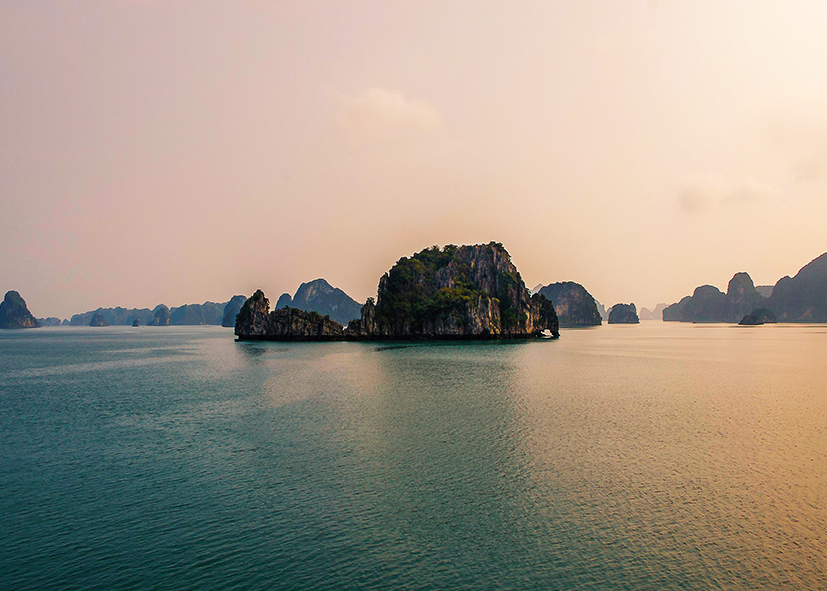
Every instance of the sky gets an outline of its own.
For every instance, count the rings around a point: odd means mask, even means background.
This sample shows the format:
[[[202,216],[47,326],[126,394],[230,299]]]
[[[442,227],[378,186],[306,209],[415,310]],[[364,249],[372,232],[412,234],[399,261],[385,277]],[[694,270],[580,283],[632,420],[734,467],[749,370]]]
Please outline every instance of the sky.
[[[379,279],[399,258],[433,245],[503,242],[528,286],[575,280],[605,305],[634,302],[638,307],[675,302],[704,283],[724,289],[734,273],[746,270],[757,285],[772,285],[827,250],[827,3],[820,1],[455,1],[73,0],[0,0],[0,291],[18,290],[34,315],[64,317],[100,307],[149,307],[225,300],[262,288],[271,300],[321,276],[359,301],[375,295]]]

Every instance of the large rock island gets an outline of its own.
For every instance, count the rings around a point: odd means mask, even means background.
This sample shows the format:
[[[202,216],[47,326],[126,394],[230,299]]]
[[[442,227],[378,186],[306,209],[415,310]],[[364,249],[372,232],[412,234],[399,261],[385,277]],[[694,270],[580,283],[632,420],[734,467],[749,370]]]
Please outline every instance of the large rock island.
[[[371,299],[362,307],[360,317],[349,322],[347,328],[325,316],[288,307],[270,312],[268,299],[259,291],[246,301],[237,316],[235,333],[240,340],[369,340],[392,339],[482,339],[527,338],[548,333],[555,337],[559,336],[558,320],[552,303],[540,294],[530,295],[510,256],[501,244],[493,242],[485,245],[433,247],[422,251],[409,258],[403,257],[380,279],[376,301]]]
[[[14,291],[8,291],[5,295],[3,302],[0,305],[0,329],[36,328],[41,326],[37,320],[29,311],[25,302],[18,292]]]

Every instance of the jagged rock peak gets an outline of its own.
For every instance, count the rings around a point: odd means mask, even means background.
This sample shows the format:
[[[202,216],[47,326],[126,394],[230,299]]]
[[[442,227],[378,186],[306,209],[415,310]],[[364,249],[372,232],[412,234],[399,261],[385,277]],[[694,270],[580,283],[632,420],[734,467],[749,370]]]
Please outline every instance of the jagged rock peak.
[[[41,326],[28,309],[26,303],[17,291],[12,290],[7,292],[0,306],[0,328],[5,329],[30,328],[37,328]]]

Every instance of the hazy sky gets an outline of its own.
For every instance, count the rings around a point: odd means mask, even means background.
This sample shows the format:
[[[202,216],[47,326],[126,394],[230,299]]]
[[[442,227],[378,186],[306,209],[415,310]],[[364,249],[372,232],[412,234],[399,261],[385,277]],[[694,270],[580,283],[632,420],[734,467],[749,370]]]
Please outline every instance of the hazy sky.
[[[827,6],[825,2],[698,1],[378,2],[119,0],[0,0],[0,241],[0,290],[18,289],[35,315],[65,317],[101,306],[148,307],[223,300],[262,288],[272,300],[320,276],[360,301],[375,293],[379,278],[396,260],[429,246],[501,241],[528,285],[575,280],[605,304],[675,302],[702,283],[724,288],[734,272],[748,271],[757,284],[773,284],[827,250]]]

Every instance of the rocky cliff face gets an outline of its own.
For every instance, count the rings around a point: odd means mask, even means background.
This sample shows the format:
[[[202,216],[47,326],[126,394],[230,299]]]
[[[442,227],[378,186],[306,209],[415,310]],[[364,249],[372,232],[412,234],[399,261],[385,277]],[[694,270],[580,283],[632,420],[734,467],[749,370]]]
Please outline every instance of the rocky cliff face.
[[[520,338],[540,335],[546,330],[553,336],[559,336],[559,324],[552,303],[540,294],[530,296],[519,273],[501,244],[493,242],[485,245],[433,247],[422,251],[409,259],[403,257],[380,280],[376,302],[369,301],[362,309],[361,319],[348,325],[349,334],[363,338],[379,339],[384,338],[406,339],[417,338]]]
[[[0,305],[0,329],[7,329],[30,328],[36,328],[40,326],[38,322],[28,309],[25,302],[18,292],[14,291],[8,291],[5,295],[3,302]]]
[[[625,304],[619,303],[612,307],[609,312],[608,323],[611,324],[637,324],[640,322],[637,313],[636,308],[634,303],[630,304]]]
[[[342,326],[331,320],[306,326],[294,320],[295,315],[277,320],[269,310],[269,305],[263,293],[257,292],[242,308],[238,316],[235,330],[239,338],[281,338],[287,329],[290,338],[296,338],[296,331],[310,330],[313,338],[383,339],[456,338],[521,338],[540,335],[546,330],[553,336],[559,336],[558,320],[552,303],[540,294],[530,296],[507,251],[498,243],[483,245],[426,249],[410,258],[403,257],[380,280],[376,302],[371,299],[362,307],[359,318],[354,320],[339,335],[337,326]]]
[[[558,282],[541,288],[538,292],[553,303],[560,327],[573,327],[602,325],[602,319],[595,300],[583,286],[574,282]]]

